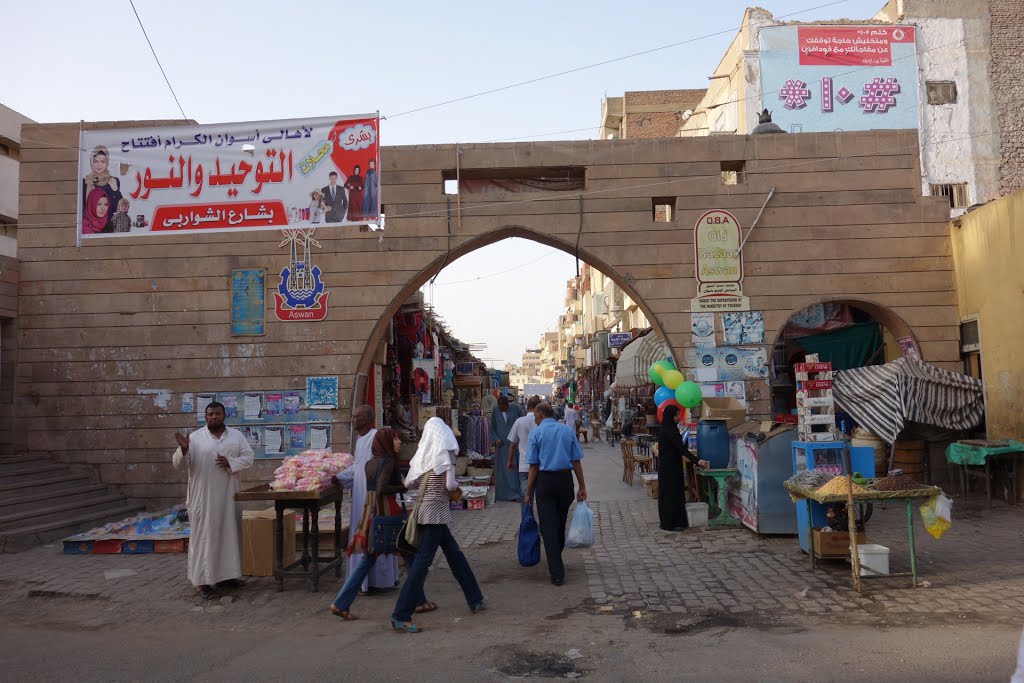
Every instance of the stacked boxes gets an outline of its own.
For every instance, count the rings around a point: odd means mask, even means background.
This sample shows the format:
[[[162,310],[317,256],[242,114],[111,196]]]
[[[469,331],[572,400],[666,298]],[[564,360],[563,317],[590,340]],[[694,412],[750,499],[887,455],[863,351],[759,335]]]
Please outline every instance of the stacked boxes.
[[[799,440],[803,442],[827,442],[839,440],[835,423],[835,410],[832,392],[832,363],[818,362],[818,354],[809,354],[806,362],[795,364],[797,391],[798,425]]]

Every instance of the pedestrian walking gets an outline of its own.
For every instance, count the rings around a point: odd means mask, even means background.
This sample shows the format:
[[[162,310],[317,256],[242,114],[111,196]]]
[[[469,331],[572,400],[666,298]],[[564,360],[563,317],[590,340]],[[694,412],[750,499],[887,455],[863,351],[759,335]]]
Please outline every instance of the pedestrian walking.
[[[568,513],[573,501],[573,471],[579,486],[575,496],[576,501],[586,501],[587,495],[582,464],[583,453],[573,431],[567,426],[555,421],[553,407],[548,403],[540,403],[535,410],[537,427],[529,436],[528,461],[530,468],[525,504],[530,505],[536,494],[540,528],[552,584],[562,586],[566,578],[562,555],[565,545],[565,529]]]
[[[254,453],[241,431],[225,426],[225,408],[220,402],[210,402],[205,410],[206,426],[188,435],[175,433],[178,448],[172,456],[173,467],[188,470],[186,506],[189,515],[190,533],[188,552],[188,578],[205,601],[218,597],[217,587],[241,587],[241,514],[234,497],[241,488],[239,472],[252,466]]]
[[[507,396],[499,396],[497,405],[492,411],[490,419],[490,433],[495,452],[494,456],[496,488],[495,496],[497,500],[518,502],[522,498],[519,488],[518,478],[514,472],[501,467],[508,457],[509,447],[508,437],[514,423],[521,415],[519,407],[511,405]]]
[[[439,546],[461,588],[472,613],[484,610],[488,606],[470,566],[449,528],[453,519],[449,503],[449,492],[453,492],[459,487],[455,475],[454,461],[460,448],[450,427],[440,418],[434,417],[426,422],[416,453],[410,462],[410,469],[405,482],[406,487],[411,490],[421,485],[421,478],[426,477],[426,486],[417,505],[417,522],[419,534],[418,548],[408,567],[408,572],[391,617],[391,626],[396,632],[417,633],[423,630],[411,622],[416,606],[423,593],[427,573]]]
[[[518,471],[520,498],[525,501],[530,466],[527,457],[528,453],[529,435],[537,426],[534,410],[541,402],[540,396],[534,396],[527,403],[525,415],[516,420],[508,435],[509,447],[509,454],[507,466],[508,471]]]

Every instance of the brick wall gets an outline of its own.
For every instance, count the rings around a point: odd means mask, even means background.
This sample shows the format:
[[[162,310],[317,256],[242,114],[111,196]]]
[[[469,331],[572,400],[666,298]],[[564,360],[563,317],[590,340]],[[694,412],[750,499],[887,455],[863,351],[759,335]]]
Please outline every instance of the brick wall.
[[[1024,49],[1024,0],[991,0],[991,64],[990,71],[1001,136],[1000,193],[1005,195],[1024,187],[1024,69],[1020,68]]]

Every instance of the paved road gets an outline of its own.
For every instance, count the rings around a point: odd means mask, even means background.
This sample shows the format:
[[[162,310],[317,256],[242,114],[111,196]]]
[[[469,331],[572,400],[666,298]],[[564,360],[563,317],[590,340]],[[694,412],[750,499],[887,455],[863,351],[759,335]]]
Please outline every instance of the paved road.
[[[0,557],[0,643],[0,669],[7,680],[222,680],[333,677],[354,673],[372,680],[409,677],[418,665],[424,680],[497,680],[511,675],[558,676],[577,673],[596,681],[643,677],[649,680],[1008,680],[1024,615],[1023,514],[1014,510],[958,507],[954,528],[938,542],[921,532],[922,572],[932,587],[913,591],[893,579],[858,596],[849,587],[849,568],[841,563],[814,573],[792,539],[759,538],[747,530],[692,530],[676,535],[657,530],[655,502],[622,483],[617,452],[603,443],[585,447],[589,489],[597,516],[598,541],[591,549],[567,550],[568,584],[558,589],[547,581],[544,565],[523,570],[514,562],[518,506],[512,503],[457,514],[456,532],[494,608],[490,612],[470,616],[443,561],[436,562],[427,590],[442,610],[418,619],[426,632],[415,636],[392,635],[386,624],[395,594],[359,598],[353,610],[363,619],[347,624],[325,613],[326,604],[339,581],[328,581],[323,594],[311,594],[295,583],[279,594],[266,579],[257,579],[219,604],[200,604],[186,583],[183,556],[63,556],[56,546]],[[879,511],[868,527],[873,540],[893,547],[895,568],[907,561],[898,551],[904,516]],[[432,653],[426,657],[408,653],[413,644]],[[575,660],[564,655],[575,647],[582,655]]]

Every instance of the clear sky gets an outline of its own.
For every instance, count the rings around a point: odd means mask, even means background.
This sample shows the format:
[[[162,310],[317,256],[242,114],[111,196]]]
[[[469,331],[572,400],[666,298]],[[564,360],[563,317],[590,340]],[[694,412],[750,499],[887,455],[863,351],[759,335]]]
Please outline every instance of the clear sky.
[[[374,3],[312,1],[222,0],[136,0],[136,6],[187,117],[206,123],[380,112],[389,119],[382,123],[381,140],[384,145],[491,141],[509,139],[587,139],[595,136],[603,96],[620,96],[625,90],[703,88],[737,30],[747,3],[733,0],[703,3],[662,0],[605,1],[436,2],[380,0]],[[45,4],[8,0],[3,6],[5,65],[0,71],[0,102],[38,121],[170,119],[181,117],[126,0],[97,4],[60,0]],[[575,274],[574,258],[535,243],[514,239],[471,254],[448,266],[437,279],[432,299],[460,339],[488,344],[486,358],[517,362],[525,346],[533,345],[562,309],[565,281]],[[760,4],[777,16],[800,21],[841,18],[867,20],[883,6],[884,0],[769,0]],[[686,44],[462,102],[416,112],[421,107],[682,41]]]

